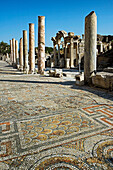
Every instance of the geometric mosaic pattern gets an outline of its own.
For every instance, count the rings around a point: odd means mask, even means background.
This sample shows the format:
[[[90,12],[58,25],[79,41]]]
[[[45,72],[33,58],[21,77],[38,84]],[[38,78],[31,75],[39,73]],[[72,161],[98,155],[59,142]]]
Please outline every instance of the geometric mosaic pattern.
[[[87,108],[82,108],[85,112],[86,114],[92,116],[94,118],[95,116],[96,120],[98,120],[103,123],[110,126],[113,126],[113,106],[105,105],[93,105],[95,106],[85,107]]]
[[[113,169],[113,93],[102,90],[89,87],[77,87],[73,81],[63,78],[60,79],[35,75],[23,75],[10,67],[5,67],[8,65],[4,62],[0,62],[0,84],[0,156],[0,169],[32,169],[30,170],[39,169],[106,169]]]

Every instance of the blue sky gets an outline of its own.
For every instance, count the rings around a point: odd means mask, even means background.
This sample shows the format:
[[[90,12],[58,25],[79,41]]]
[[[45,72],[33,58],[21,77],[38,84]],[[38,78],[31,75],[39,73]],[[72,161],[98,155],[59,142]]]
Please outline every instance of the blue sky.
[[[98,34],[113,35],[113,0],[59,0],[26,0],[6,0],[4,1],[0,0],[0,43],[3,39],[3,41],[9,43],[10,39],[14,38],[18,40],[22,37],[22,31],[25,30],[29,30],[29,23],[34,23],[35,25],[35,46],[37,46],[38,30],[38,16],[42,16],[41,15],[45,16],[46,20],[46,46],[52,46],[51,37],[55,35],[58,31],[63,30],[67,32],[74,32],[76,36],[77,35],[82,35],[84,32],[84,24],[85,16],[88,15],[93,9],[96,13],[97,17],[97,26],[98,26],[97,30]]]

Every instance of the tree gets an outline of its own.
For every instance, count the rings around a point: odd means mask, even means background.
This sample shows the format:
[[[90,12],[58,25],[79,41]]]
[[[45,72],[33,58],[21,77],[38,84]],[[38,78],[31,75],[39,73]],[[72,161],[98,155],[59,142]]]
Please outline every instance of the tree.
[[[53,48],[51,47],[45,47],[45,53],[49,53],[49,54],[53,52]],[[35,47],[35,53],[38,49],[38,47]]]
[[[49,53],[53,52],[53,48],[51,47],[45,47],[45,53]]]
[[[1,43],[0,41],[0,53],[4,55],[4,54],[9,53],[10,53],[10,45],[9,45],[6,43],[2,41]]]

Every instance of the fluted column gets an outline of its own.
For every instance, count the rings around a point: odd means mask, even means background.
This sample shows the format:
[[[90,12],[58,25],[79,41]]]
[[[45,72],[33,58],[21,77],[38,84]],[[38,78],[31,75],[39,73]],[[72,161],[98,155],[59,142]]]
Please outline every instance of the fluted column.
[[[23,40],[24,39],[20,38],[20,45],[19,43],[20,51],[19,55],[20,63],[20,71],[23,71]]]
[[[87,17],[86,15],[85,22],[85,49],[84,64],[84,83],[86,84],[90,84],[91,82],[91,77],[95,74],[96,70],[96,53],[97,37],[97,17],[94,11],[92,11]]]
[[[34,25],[35,24],[31,23],[29,25],[29,62],[30,66],[29,70],[31,74],[34,73],[35,67],[35,55],[34,42]]]
[[[42,74],[44,73],[45,65],[45,16],[38,16],[38,71],[41,75]]]
[[[18,48],[18,42],[19,41],[15,40],[15,52],[16,64],[18,70],[19,68],[19,61]]]
[[[15,39],[13,37],[12,41],[12,45],[13,55],[13,65],[14,67],[16,63],[15,54]]]
[[[28,74],[28,53],[27,40],[27,31],[25,30],[23,30],[23,54],[24,68],[24,72]]]

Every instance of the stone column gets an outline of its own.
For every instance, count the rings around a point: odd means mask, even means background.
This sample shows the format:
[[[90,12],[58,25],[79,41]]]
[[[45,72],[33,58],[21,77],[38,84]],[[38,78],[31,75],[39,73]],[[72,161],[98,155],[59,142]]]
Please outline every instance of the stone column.
[[[60,42],[58,42],[58,64],[60,60]]]
[[[19,68],[19,61],[18,48],[18,42],[19,41],[15,40],[15,52],[16,64],[18,70]]]
[[[73,42],[73,38],[71,38],[70,41],[70,67],[73,68],[74,66],[74,55]]]
[[[64,55],[64,67],[67,68],[67,43],[65,42]]]
[[[14,67],[16,63],[15,54],[15,39],[13,37],[12,41],[12,45],[13,55],[13,65]]]
[[[100,44],[100,53],[103,53],[103,45],[101,41]]]
[[[27,75],[28,73],[28,69],[29,71],[28,66],[28,54],[27,41],[27,31],[25,30],[23,30],[23,56],[24,66],[24,70]]]
[[[96,53],[97,37],[97,17],[94,11],[92,11],[87,17],[86,15],[85,22],[85,46],[84,63],[84,83],[86,84],[90,84],[91,82],[91,77],[95,74],[96,70]]]
[[[57,66],[57,62],[56,53],[56,44],[55,43],[53,44],[54,48],[54,66],[56,67]]]
[[[109,43],[109,50],[113,49],[112,48],[112,45],[110,41]]]
[[[9,62],[9,55],[10,54],[6,53],[6,61]]]
[[[81,54],[79,52],[78,56],[78,60],[79,70],[79,74],[81,71]]]
[[[31,74],[33,74],[35,69],[35,54],[34,41],[34,25],[35,24],[31,23],[29,25],[29,62],[30,66],[29,70]]]
[[[45,65],[45,16],[38,16],[38,71],[41,75],[42,74],[44,73]]]
[[[65,41],[65,52],[64,57],[66,61],[67,58],[67,43]]]
[[[13,51],[12,44],[12,40],[10,40],[10,62],[13,63]]]
[[[20,71],[23,71],[23,40],[24,39],[20,38],[20,45],[19,43],[20,49],[19,57],[20,61]]]

